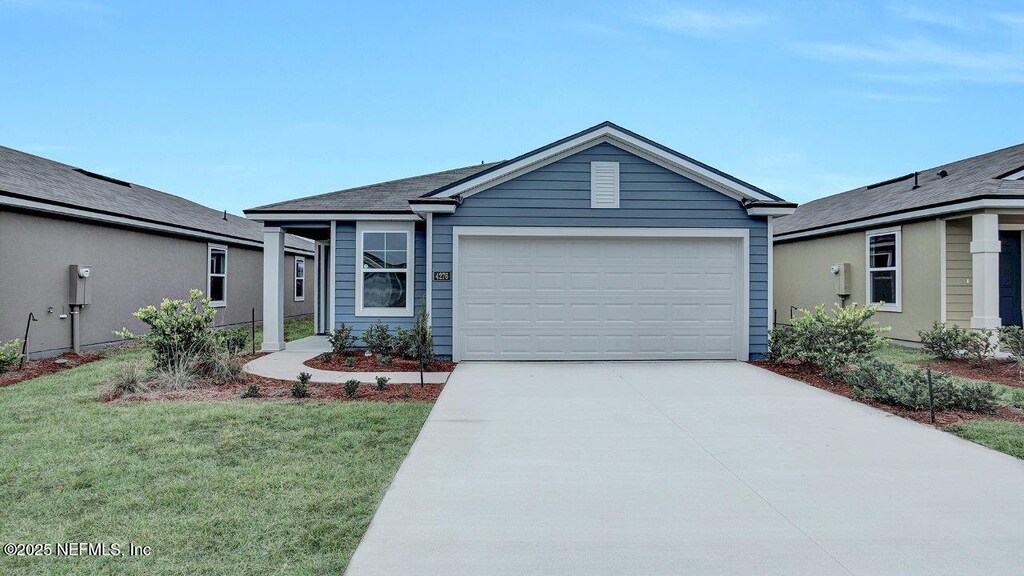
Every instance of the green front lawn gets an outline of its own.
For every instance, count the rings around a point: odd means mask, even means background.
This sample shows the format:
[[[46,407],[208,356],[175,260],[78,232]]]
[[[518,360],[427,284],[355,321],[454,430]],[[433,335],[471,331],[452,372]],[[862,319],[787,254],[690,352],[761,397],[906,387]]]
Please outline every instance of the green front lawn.
[[[127,349],[101,361],[0,389],[0,542],[37,543],[76,542],[132,543],[152,547],[152,556],[143,558],[13,558],[0,555],[0,574],[342,574],[386,488],[426,418],[431,406],[425,403],[352,403],[235,401],[215,403],[171,402],[100,404],[94,400],[96,384],[111,377],[116,362],[143,352]]]
[[[975,420],[946,427],[945,430],[953,433],[963,438],[1024,460],[1024,425],[1015,422],[996,420]]]

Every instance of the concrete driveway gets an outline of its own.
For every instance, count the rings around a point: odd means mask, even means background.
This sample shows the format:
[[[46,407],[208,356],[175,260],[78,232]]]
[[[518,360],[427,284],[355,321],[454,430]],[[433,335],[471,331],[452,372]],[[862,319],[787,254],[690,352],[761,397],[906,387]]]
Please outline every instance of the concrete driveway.
[[[456,370],[378,510],[346,573],[354,576],[407,574],[426,575],[811,575],[1014,575],[1024,571],[1024,462],[746,364],[710,363],[566,363],[550,364],[462,363]]]

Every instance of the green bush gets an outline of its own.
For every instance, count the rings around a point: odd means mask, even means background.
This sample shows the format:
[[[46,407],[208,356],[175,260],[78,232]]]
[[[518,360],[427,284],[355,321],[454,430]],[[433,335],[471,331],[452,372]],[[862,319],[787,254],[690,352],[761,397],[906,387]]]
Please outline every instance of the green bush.
[[[415,343],[413,339],[413,332],[400,327],[397,328],[394,340],[394,355],[403,358],[413,358],[415,351]]]
[[[0,343],[0,373],[8,371],[15,365],[21,362],[22,356],[20,349],[23,342],[19,339],[15,339],[6,342]]]
[[[395,344],[394,337],[390,333],[390,326],[384,323],[380,320],[378,320],[363,332],[362,338],[368,350],[373,354],[377,356],[390,355],[394,354]]]
[[[389,382],[390,378],[385,376],[376,376],[376,383],[375,388],[379,391],[384,391],[388,382]]]
[[[344,390],[346,394],[350,399],[355,397],[358,390],[360,384],[359,380],[355,379],[350,379],[344,383]]]
[[[777,325],[770,331],[769,336],[768,352],[765,357],[766,360],[773,363],[781,363],[787,359],[787,355],[793,350],[796,343],[796,333],[792,326],[786,325]]]
[[[880,329],[877,324],[868,321],[877,313],[877,307],[852,305],[844,307],[836,305],[830,315],[821,304],[812,311],[802,310],[803,315],[793,319],[792,334],[778,337],[787,339],[787,343],[778,352],[780,361],[792,358],[811,363],[817,366],[823,377],[833,380],[840,378],[844,367],[870,355],[879,349],[884,342],[881,332],[888,329]]]
[[[334,353],[329,351],[321,354],[320,357],[321,361],[328,363],[332,362]]]
[[[932,324],[932,329],[918,331],[919,337],[925,348],[937,356],[944,359],[955,359],[963,357],[967,350],[970,340],[969,331],[955,324],[949,325],[937,321]]]
[[[866,397],[885,404],[903,407],[912,410],[929,410],[929,395],[926,370],[922,369],[901,367],[888,361],[877,359],[869,359],[859,363],[856,370],[849,371],[845,377],[846,382],[854,387],[856,397]],[[932,372],[932,386],[936,410],[964,410],[991,414],[998,407],[997,396],[994,386],[988,383],[980,384],[966,382],[945,373]]]
[[[393,357],[389,355],[379,356],[378,363],[383,366],[388,366],[392,365],[393,361]]]
[[[227,329],[221,329],[216,331],[216,340],[220,347],[224,349],[231,355],[237,355],[242,353],[247,350],[250,342],[249,339],[250,335],[247,329],[243,328],[229,328]]]
[[[328,340],[332,347],[332,351],[336,354],[343,354],[348,350],[352,348],[356,340],[351,326],[342,323],[334,330],[328,333]]]
[[[410,332],[410,337],[412,344],[412,355],[419,363],[421,379],[421,386],[424,382],[423,377],[423,372],[428,365],[434,360],[434,345],[425,296],[417,312],[414,325]]]
[[[261,397],[261,391],[258,385],[252,384],[241,394],[241,398],[257,398]]]
[[[993,331],[988,329],[982,329],[984,330],[970,331],[968,337],[967,356],[971,364],[978,366],[984,365],[987,360],[993,357],[998,348],[998,344]]]
[[[308,384],[313,376],[307,372],[300,372],[296,381],[291,388],[291,396],[294,398],[304,398],[309,397]]]
[[[1024,410],[1024,390],[1020,389],[1013,389],[1010,393],[1009,403],[1016,408]]]
[[[999,337],[1000,343],[1011,355],[1012,359],[1016,362],[1018,369],[1018,379],[1024,383],[1024,330],[1021,326],[1010,325],[999,328]]]
[[[199,290],[192,290],[188,300],[176,300],[164,299],[160,305],[143,307],[133,314],[150,328],[150,333],[142,336],[133,334],[125,328],[114,333],[119,337],[135,339],[141,339],[152,352],[154,364],[158,371],[173,372],[179,371],[188,364],[193,364],[195,368],[203,367],[209,359],[215,344],[213,329],[216,309],[210,307],[209,302]]]
[[[356,358],[354,357],[347,357],[345,360],[345,365],[348,367],[354,367],[356,364]]]

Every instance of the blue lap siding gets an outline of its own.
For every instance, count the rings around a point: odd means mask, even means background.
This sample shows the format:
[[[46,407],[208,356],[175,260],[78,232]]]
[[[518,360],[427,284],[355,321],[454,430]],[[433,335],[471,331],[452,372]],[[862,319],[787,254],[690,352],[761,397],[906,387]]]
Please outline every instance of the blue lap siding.
[[[750,354],[755,357],[767,351],[768,319],[767,284],[767,226],[766,219],[749,217],[740,202],[649,161],[608,143],[602,143],[527,173],[466,198],[454,214],[433,216],[433,271],[452,271],[452,226],[508,226],[692,228],[742,228],[750,230],[750,271]],[[354,325],[356,332],[361,333],[375,318],[355,318],[355,223],[337,222],[336,321]],[[590,163],[594,161],[614,161],[620,164],[620,207],[616,209],[590,209]],[[437,354],[450,357],[452,353],[452,282],[434,282],[431,313]],[[416,301],[418,307],[425,289],[425,239],[423,227],[419,223],[416,238]],[[412,325],[412,318],[384,318],[392,327]]]

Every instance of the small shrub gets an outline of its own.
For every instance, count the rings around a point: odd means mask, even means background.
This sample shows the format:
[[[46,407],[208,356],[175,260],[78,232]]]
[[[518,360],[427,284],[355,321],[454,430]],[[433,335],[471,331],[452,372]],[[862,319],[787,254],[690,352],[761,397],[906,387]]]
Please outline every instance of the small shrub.
[[[853,304],[845,307],[836,305],[830,315],[821,304],[812,311],[802,310],[804,314],[794,319],[792,341],[782,351],[782,360],[793,358],[812,363],[817,366],[822,376],[831,380],[841,378],[844,367],[872,354],[885,343],[880,333],[885,330],[868,321],[877,313],[877,306],[859,306]]]
[[[769,340],[768,351],[765,358],[768,361],[777,364],[782,363],[790,354],[794,349],[796,342],[796,333],[792,326],[784,325],[778,325],[772,329],[769,335]]]
[[[157,367],[153,381],[153,387],[158,390],[169,391],[182,391],[192,388],[199,374],[205,370],[204,365],[208,365],[210,361],[208,349],[203,352],[187,349],[177,350],[165,365]]]
[[[351,326],[342,323],[334,330],[328,334],[328,340],[332,347],[334,354],[343,354],[354,345],[356,339],[353,335],[353,330]]]
[[[390,378],[385,376],[376,376],[376,382],[375,389],[378,391],[384,391],[388,382],[389,382]]]
[[[413,358],[415,353],[415,344],[413,336],[413,331],[398,327],[394,339],[394,355],[403,358]]]
[[[413,349],[413,357],[418,361],[420,372],[421,386],[424,386],[424,370],[434,359],[434,345],[425,296],[417,312],[414,325],[410,333]]]
[[[1010,393],[1010,397],[1009,402],[1012,406],[1018,409],[1024,410],[1024,390],[1018,389],[1013,389]]]
[[[356,364],[356,358],[354,357],[347,357],[345,361],[345,365],[348,367],[354,367]]]
[[[202,291],[192,289],[188,300],[176,300],[164,299],[159,307],[153,306],[144,307],[132,314],[150,328],[150,333],[142,336],[133,334],[125,328],[114,333],[120,337],[130,339],[139,339],[152,351],[154,364],[158,371],[177,371],[183,366],[182,357],[186,358],[197,367],[203,366],[208,359],[215,345],[213,330],[216,309],[210,307],[208,299],[203,298]]]
[[[355,379],[350,379],[344,383],[344,390],[348,398],[354,398],[358,390],[360,384],[359,380]]]
[[[394,353],[395,345],[394,337],[389,332],[390,326],[378,320],[364,331],[362,338],[369,352],[376,356],[391,355]]]
[[[20,350],[23,342],[19,339],[15,339],[6,342],[0,343],[0,373],[6,372],[21,361],[22,357]]]
[[[856,397],[866,397],[885,404],[903,407],[912,410],[929,410],[929,395],[926,370],[918,368],[903,368],[885,360],[871,359],[859,364],[856,370],[848,372],[845,379],[854,388]],[[945,373],[932,372],[932,382],[935,410],[963,410],[986,413],[993,413],[998,406],[996,391],[993,385],[988,383],[980,384],[965,382]]]
[[[291,396],[294,398],[304,398],[309,397],[308,384],[313,376],[307,372],[301,372],[298,376],[297,381],[291,386]]]
[[[998,344],[994,336],[994,331],[987,329],[970,331],[968,336],[967,355],[969,362],[976,366],[983,366],[987,360],[993,357],[997,349]]]
[[[97,396],[100,401],[109,401],[128,393],[138,393],[148,391],[150,378],[145,363],[141,360],[130,360],[119,363],[116,367],[113,378],[99,385],[97,391]]]
[[[999,407],[998,396],[995,387],[992,383],[985,382],[983,383],[963,383],[956,389],[953,404],[955,408],[970,411],[991,414],[995,413]]]
[[[241,398],[257,398],[261,397],[261,391],[258,385],[252,384],[241,394]]]
[[[334,353],[329,351],[328,352],[321,353],[320,358],[323,362],[328,363],[332,362]]]
[[[1000,344],[1010,353],[1018,368],[1018,379],[1024,383],[1024,330],[1020,326],[1010,325],[999,328],[999,334]]]
[[[241,354],[248,348],[249,342],[249,334],[247,330],[243,328],[231,328],[229,329],[221,329],[216,332],[216,337],[218,344],[230,354],[235,355]]]
[[[949,325],[935,321],[931,330],[924,330],[918,331],[919,337],[925,348],[937,356],[946,360],[961,358],[966,352],[970,342],[969,331],[955,324]]]
[[[379,357],[378,361],[380,365],[384,366],[388,366],[392,365],[393,361],[393,357],[389,355],[386,355]]]

